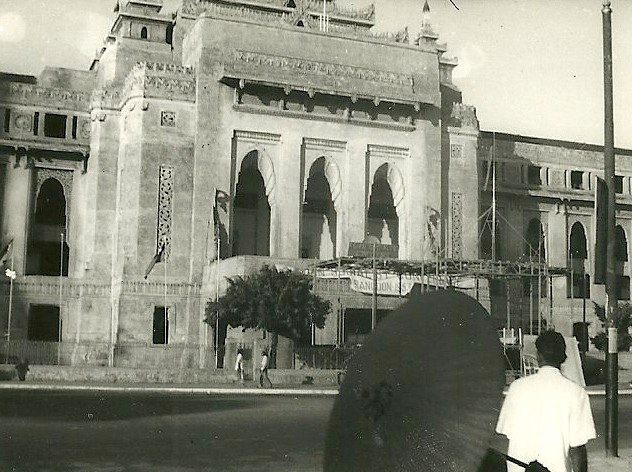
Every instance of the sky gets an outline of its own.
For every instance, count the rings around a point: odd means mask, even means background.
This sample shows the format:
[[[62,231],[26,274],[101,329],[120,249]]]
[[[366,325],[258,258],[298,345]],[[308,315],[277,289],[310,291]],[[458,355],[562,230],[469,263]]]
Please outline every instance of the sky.
[[[440,41],[448,44],[448,55],[459,58],[459,65],[454,72],[454,81],[462,91],[464,102],[476,106],[481,129],[525,135],[599,144],[603,144],[603,81],[601,0],[453,0],[458,9],[448,0],[428,0],[431,8],[431,21]],[[0,71],[37,75],[45,65],[87,69],[109,30],[116,0],[0,0]],[[632,7],[631,0],[612,0],[613,20],[615,143],[617,147],[632,148]],[[338,0],[340,6],[361,8],[376,2],[376,31],[397,31],[407,26],[412,35],[420,30],[423,0]],[[179,0],[164,0],[165,8],[172,11],[179,4]]]

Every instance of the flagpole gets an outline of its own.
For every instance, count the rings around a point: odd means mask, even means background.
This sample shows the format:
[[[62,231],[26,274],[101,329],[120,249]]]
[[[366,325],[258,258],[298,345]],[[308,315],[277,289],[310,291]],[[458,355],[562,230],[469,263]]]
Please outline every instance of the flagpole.
[[[219,366],[219,349],[218,345],[219,341],[219,272],[220,250],[220,235],[218,230],[217,232],[217,244],[216,271],[216,288],[215,286],[216,315],[214,339],[215,355],[215,367],[218,368]]]
[[[7,333],[7,343],[6,360],[6,364],[10,363],[9,362],[10,340],[11,329],[12,309],[13,285],[13,281],[15,277],[14,273],[10,273],[9,276],[10,281],[9,302],[8,310]],[[13,271],[14,265],[14,254],[12,246],[11,248],[11,271]]]
[[[63,259],[64,253],[63,249],[64,245],[64,232],[60,232],[60,263],[59,286],[59,306],[58,329],[58,360],[57,364],[60,365],[61,363],[61,353],[62,331],[62,288],[63,278],[62,280],[63,272]]]
[[[166,345],[168,341],[168,322],[169,318],[168,318],[167,295],[167,258],[166,237],[163,243],[163,247],[164,255],[163,253],[164,275],[163,279],[164,291],[164,320],[165,324],[164,337],[164,344]]]

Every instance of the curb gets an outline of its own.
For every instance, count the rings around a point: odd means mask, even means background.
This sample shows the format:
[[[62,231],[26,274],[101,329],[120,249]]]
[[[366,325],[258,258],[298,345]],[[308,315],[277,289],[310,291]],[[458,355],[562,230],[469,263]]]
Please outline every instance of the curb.
[[[0,383],[0,390],[44,391],[85,391],[108,392],[164,393],[177,394],[235,395],[255,395],[264,396],[275,395],[298,396],[329,396],[338,394],[338,389],[312,389],[278,388],[263,389],[255,388],[217,388],[195,387],[179,387],[121,386],[77,385],[28,384],[8,383]]]

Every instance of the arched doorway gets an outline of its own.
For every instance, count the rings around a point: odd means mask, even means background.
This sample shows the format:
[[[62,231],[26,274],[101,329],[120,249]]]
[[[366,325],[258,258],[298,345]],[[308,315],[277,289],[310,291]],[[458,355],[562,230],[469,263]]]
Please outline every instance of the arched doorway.
[[[383,164],[376,172],[372,183],[367,218],[367,235],[377,237],[381,244],[399,245],[399,220],[394,201],[392,188],[388,180],[388,164]]]
[[[331,259],[335,257],[336,251],[337,217],[332,198],[332,193],[325,172],[326,161],[324,157],[320,157],[310,167],[302,210],[301,247],[301,258]]]
[[[30,228],[29,242],[27,248],[27,258],[26,275],[39,275],[56,276],[61,275],[68,276],[69,249],[66,236],[66,200],[63,187],[59,180],[51,177],[45,180],[39,189],[35,205],[35,211],[31,221]]]
[[[264,181],[258,167],[259,156],[258,151],[250,151],[242,161],[237,183],[234,204],[233,255],[259,255],[266,256],[270,254],[270,206],[266,194]]]
[[[568,277],[567,290],[567,298],[589,298],[590,294],[589,290],[590,284],[589,276],[586,272],[586,261],[588,256],[586,235],[584,227],[580,222],[576,222],[572,225],[569,240],[569,262],[571,273]]]

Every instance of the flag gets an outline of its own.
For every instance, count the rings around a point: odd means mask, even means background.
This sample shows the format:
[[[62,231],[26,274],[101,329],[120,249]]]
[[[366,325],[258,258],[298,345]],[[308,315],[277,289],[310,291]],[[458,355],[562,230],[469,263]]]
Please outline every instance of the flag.
[[[166,241],[162,240],[161,244],[156,253],[153,257],[148,266],[145,272],[144,279],[148,279],[147,278],[153,269],[156,263],[162,262],[164,257],[166,246],[165,242]]]
[[[10,251],[11,251],[13,242],[12,238],[3,248],[1,252],[0,253],[0,264],[5,265],[8,259]]]

